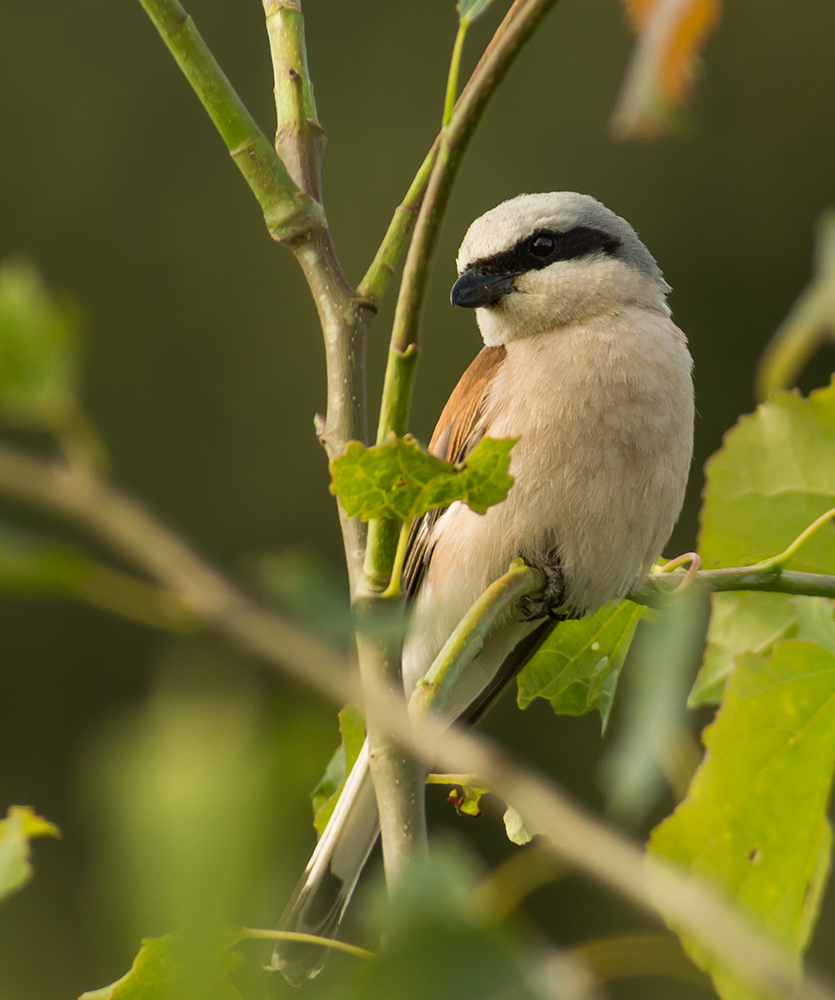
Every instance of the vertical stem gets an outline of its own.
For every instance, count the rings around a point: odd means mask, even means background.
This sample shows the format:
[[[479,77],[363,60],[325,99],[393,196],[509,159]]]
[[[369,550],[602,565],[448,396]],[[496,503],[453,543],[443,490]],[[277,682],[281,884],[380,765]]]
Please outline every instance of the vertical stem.
[[[461,19],[454,45],[448,77],[443,117],[443,128],[448,125],[452,117],[457,96],[460,64],[464,41],[469,27],[469,21]]]
[[[325,339],[328,383],[328,411],[317,431],[330,457],[340,454],[349,440],[367,438],[365,367],[366,331],[374,305],[351,288],[340,267],[326,221],[293,245],[316,302]],[[277,119],[276,148],[290,175],[302,191],[321,203],[321,165],[325,138],[317,118],[306,58],[301,0],[264,0],[274,70]],[[371,771],[380,815],[386,873],[390,882],[400,877],[415,851],[425,851],[427,844],[423,799],[425,775],[421,766],[398,746],[382,719],[372,710],[367,719]],[[405,603],[402,598],[384,599],[380,593],[391,574],[363,574],[363,524],[357,519],[347,519],[340,507],[340,513],[357,625],[357,641],[362,679],[367,690],[382,684],[391,692],[403,698],[400,661]],[[394,532],[395,547],[398,524],[383,529]]]
[[[276,150],[291,176],[301,189],[321,204],[321,164],[325,142],[323,130],[318,120],[307,62],[303,17],[300,0],[263,0],[273,66],[275,99],[277,116]]]
[[[443,127],[408,252],[393,325],[377,438],[380,443],[393,433],[399,437],[406,432],[417,351],[416,342],[419,318],[432,256],[440,225],[463,153],[489,98],[515,56],[555,0],[516,0],[501,27],[501,41],[487,51],[476,72],[477,82],[466,89],[456,107],[454,100],[464,29],[460,28],[453,55]],[[414,787],[420,764],[409,758],[386,732],[385,727],[369,724],[372,770],[380,810],[386,868],[389,879],[395,878],[412,855],[425,849],[424,789]],[[366,553],[362,597],[368,604],[365,614],[371,628],[359,633],[361,671],[372,671],[402,692],[399,676],[401,637],[384,640],[377,627],[379,609],[388,603],[380,592],[387,584],[389,597],[400,589],[393,577],[399,535],[398,524],[381,520],[372,523]],[[369,277],[375,288],[384,271],[380,267]]]
[[[324,212],[321,223],[291,244],[316,303],[325,343],[327,378],[327,413],[317,420],[317,433],[330,459],[340,454],[350,440],[367,440],[366,347],[368,325],[373,315],[371,303],[352,288],[340,265]],[[321,167],[326,140],[318,118],[308,69],[301,0],[263,0],[274,72],[277,120],[276,149],[289,174],[303,192],[322,204]],[[365,526],[357,519],[348,519],[340,507],[339,514],[352,593],[360,583],[365,542]]]
[[[425,853],[428,847],[424,800],[427,769],[419,759],[403,749],[388,729],[372,700],[367,713],[367,725],[370,750],[369,761],[379,811],[386,876],[389,886],[398,880],[415,856]],[[357,599],[354,605],[358,623],[357,637],[361,678],[366,689],[377,690],[382,683],[389,692],[402,699],[401,658],[402,628],[396,627],[404,622],[405,602],[403,598],[384,599],[379,595],[368,594]]]

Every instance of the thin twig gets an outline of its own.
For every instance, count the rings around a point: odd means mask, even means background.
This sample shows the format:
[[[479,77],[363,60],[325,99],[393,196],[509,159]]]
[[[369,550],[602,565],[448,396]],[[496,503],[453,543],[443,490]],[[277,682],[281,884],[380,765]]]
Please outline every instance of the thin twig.
[[[835,598],[835,575],[815,574],[751,566],[701,570],[694,575],[690,586],[703,588],[712,592],[749,591],[778,593]],[[659,598],[670,593],[683,583],[689,571],[678,570],[665,574],[652,574],[643,586],[627,595],[628,599],[636,603],[652,606],[658,603]]]
[[[255,940],[290,941],[313,944],[330,949],[337,950],[364,960],[372,960],[377,957],[374,953],[364,948],[331,938],[324,938],[316,935],[299,932],[253,928],[241,928],[240,932],[243,939]]]
[[[446,128],[450,122],[454,111],[457,98],[460,66],[464,43],[470,22],[464,19],[460,20],[454,44],[448,76],[443,115],[442,127]]]
[[[405,248],[412,233],[441,143],[441,133],[439,133],[411,184],[403,200],[396,210],[381,244],[370,267],[359,286],[359,292],[375,303],[379,302],[385,293],[395,272],[396,265]],[[496,50],[505,44],[504,40],[510,26],[529,4],[530,0],[515,0],[492,37],[456,103],[456,110],[475,91],[485,86],[485,71],[492,63]],[[490,87],[495,88],[501,81],[501,76],[487,81]],[[521,51],[521,46],[512,51],[511,59]]]
[[[376,303],[382,299],[394,274],[394,270],[411,236],[441,144],[442,129],[433,143],[403,200],[397,208],[371,265],[359,285],[360,292]],[[486,94],[485,103],[502,80],[507,69],[523,47],[506,40],[511,26],[530,4],[531,0],[515,0],[494,33],[455,104],[455,111],[471,100],[474,93]],[[499,75],[492,75],[497,53],[506,50],[510,60]]]

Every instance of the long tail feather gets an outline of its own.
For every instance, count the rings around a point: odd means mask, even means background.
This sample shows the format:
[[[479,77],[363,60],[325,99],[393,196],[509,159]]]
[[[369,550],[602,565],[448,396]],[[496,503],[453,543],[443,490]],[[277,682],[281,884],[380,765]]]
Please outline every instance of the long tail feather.
[[[334,937],[363,867],[378,837],[380,828],[374,791],[368,764],[367,743],[362,749],[348,779],[331,818],[291,899],[278,925],[279,930],[307,933],[322,937]],[[324,965],[329,949],[322,946],[287,941],[278,943],[273,953],[270,968],[280,970],[291,984],[298,985],[317,975]]]

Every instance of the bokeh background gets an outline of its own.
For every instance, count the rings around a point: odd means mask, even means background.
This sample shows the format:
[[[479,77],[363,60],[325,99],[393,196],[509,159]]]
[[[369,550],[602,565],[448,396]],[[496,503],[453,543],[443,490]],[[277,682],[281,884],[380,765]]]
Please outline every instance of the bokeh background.
[[[339,531],[312,416],[324,407],[323,353],[312,304],[293,258],[268,238],[255,203],[204,113],[136,0],[83,0],[73,4],[6,4],[0,15],[0,256],[24,251],[37,261],[51,285],[73,293],[87,316],[86,408],[111,449],[114,476],[228,571],[250,579],[259,556],[289,549],[314,553],[341,587]],[[729,4],[704,53],[702,72],[683,133],[648,143],[618,143],[606,129],[633,42],[617,0],[562,0],[496,95],[467,156],[444,228],[423,322],[413,431],[425,440],[451,388],[480,345],[473,318],[447,306],[457,246],[472,218],[517,192],[569,189],[592,193],[633,223],[673,285],[672,306],[695,356],[698,409],[696,455],[687,503],[669,553],[694,546],[703,464],[737,417],[753,407],[752,374],[759,352],[810,276],[815,219],[835,199],[834,6],[826,0],[742,0]],[[176,864],[147,854],[158,814],[186,807],[175,790],[166,801],[147,775],[172,768],[151,749],[167,745],[188,775],[188,733],[214,733],[216,758],[200,758],[224,795],[221,762],[236,754],[266,780],[250,903],[232,915],[247,923],[273,924],[314,841],[307,798],[338,738],[333,709],[218,642],[202,637],[171,638],[75,604],[5,596],[0,603],[0,805],[28,803],[62,827],[62,841],[36,843],[36,880],[0,909],[0,999],[66,1000],[124,973],[142,935],[162,933],[178,915],[148,899],[130,904],[130,872],[155,871],[163,882],[183,876]],[[329,138],[324,180],[328,211],[346,272],[358,281],[437,129],[456,20],[452,1],[306,0],[308,46],[320,116]],[[602,745],[597,718],[555,719],[544,702],[521,715],[508,697],[484,725],[595,808],[602,806],[596,769]],[[266,132],[274,125],[270,65],[260,3],[190,0],[197,25]],[[529,898],[525,910],[554,942],[572,944],[597,935],[652,927],[621,902],[571,876]],[[512,852],[495,817],[457,821],[439,794],[431,797],[434,823],[473,845],[488,868]],[[613,998],[708,997],[702,988],[661,978],[612,983]],[[829,892],[811,953],[818,965],[835,973],[835,892]],[[370,341],[372,399],[379,389],[393,304],[386,302]],[[806,389],[828,382],[835,352],[822,352],[802,378]],[[473,28],[465,62],[471,67],[501,11]],[[59,531],[61,527],[3,502],[0,518]],[[226,816],[223,795],[197,803],[207,817]],[[132,809],[148,821],[128,835],[121,826]],[[191,705],[193,731],[170,707]],[[636,835],[670,810],[667,799]],[[345,936],[360,939],[364,929],[350,924]]]

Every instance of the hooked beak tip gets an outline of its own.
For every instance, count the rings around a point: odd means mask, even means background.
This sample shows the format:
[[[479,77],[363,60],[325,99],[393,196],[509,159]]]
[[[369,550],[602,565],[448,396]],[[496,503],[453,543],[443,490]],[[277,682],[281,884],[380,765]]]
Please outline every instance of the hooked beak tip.
[[[504,296],[514,291],[514,281],[519,276],[519,272],[499,274],[489,274],[472,267],[461,274],[451,290],[450,301],[453,307],[480,308],[495,304]]]

